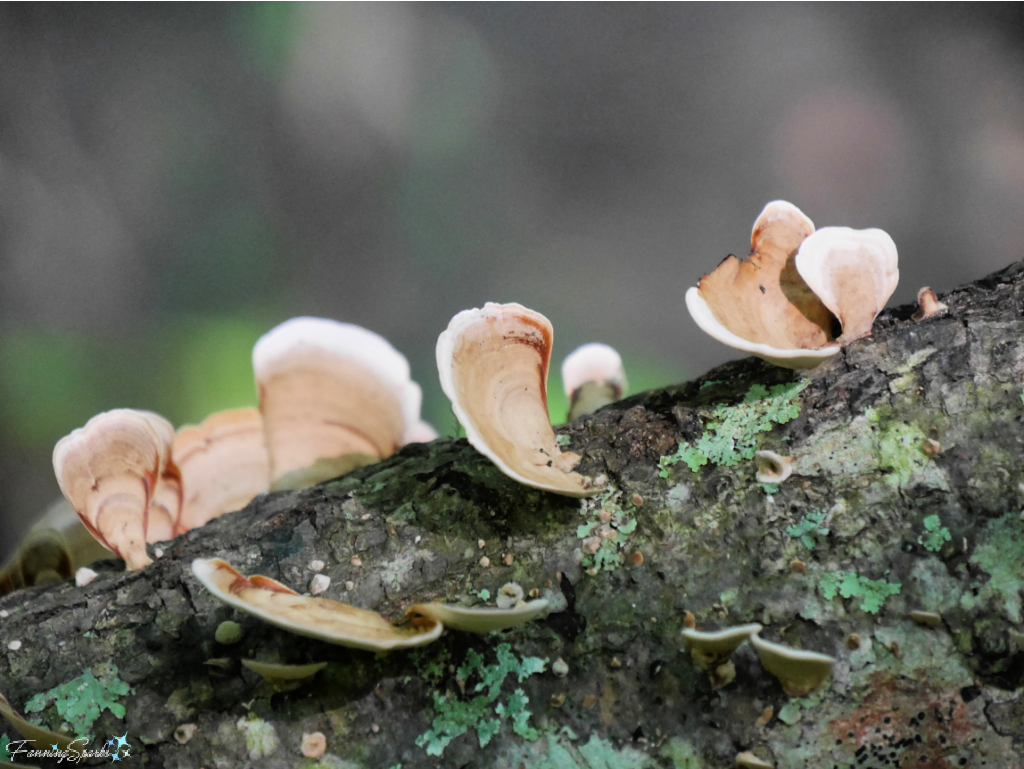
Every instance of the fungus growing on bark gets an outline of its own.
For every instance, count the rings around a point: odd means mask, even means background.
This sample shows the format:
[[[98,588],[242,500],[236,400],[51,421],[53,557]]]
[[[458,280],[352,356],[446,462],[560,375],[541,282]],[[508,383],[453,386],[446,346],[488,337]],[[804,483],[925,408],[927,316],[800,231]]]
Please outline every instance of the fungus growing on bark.
[[[547,612],[548,604],[547,599],[537,599],[527,602],[520,602],[510,609],[468,608],[436,602],[419,604],[408,607],[407,616],[415,622],[420,616],[453,629],[478,633],[485,633],[521,625],[539,618]]]
[[[757,468],[756,479],[759,483],[781,483],[790,477],[792,473],[793,458],[788,456],[782,456],[774,452],[766,450],[755,451],[755,460]]]
[[[749,259],[744,261],[730,255],[686,293],[686,305],[692,317],[702,330],[725,344],[763,358],[779,366],[796,369],[813,368],[839,352],[840,347],[870,332],[871,324],[895,288],[898,277],[895,247],[888,235],[880,230],[852,230],[848,228],[824,228],[816,233],[813,224],[799,209],[786,201],[773,201],[767,205],[753,226]],[[834,318],[842,322],[842,335],[835,341],[831,332]]]
[[[602,490],[592,479],[572,471],[581,459],[577,454],[560,451],[548,417],[546,387],[553,335],[551,324],[543,315],[516,304],[487,303],[483,309],[466,310],[456,315],[438,339],[436,354],[442,388],[451,401],[455,415],[466,431],[466,437],[475,448],[494,462],[503,473],[523,484],[573,497],[593,496]]]
[[[944,313],[948,311],[948,306],[938,300],[934,291],[928,287],[924,287],[918,291],[917,299],[919,306],[919,310],[914,313],[912,317],[913,321],[918,321]]]
[[[349,647],[375,651],[381,651],[425,645],[439,637],[443,629],[439,622],[417,619],[401,627],[391,624],[378,613],[361,609],[326,598],[302,596],[277,581],[261,576],[245,577],[225,561],[218,559],[195,559],[192,565],[193,573],[211,593],[228,604],[293,633]]]
[[[242,665],[258,674],[266,680],[278,691],[282,692],[297,689],[315,676],[315,674],[327,666],[328,662],[323,662],[300,665],[261,662],[255,660],[241,659]]]
[[[305,757],[312,758],[319,758],[326,752],[327,744],[325,735],[321,732],[303,733],[300,749],[300,751]]]
[[[735,676],[735,668],[729,660],[731,655],[739,645],[762,629],[761,624],[754,623],[713,632],[705,632],[686,627],[680,632],[695,663],[709,674],[713,688],[720,688],[731,682]]]
[[[735,757],[734,766],[738,769],[774,769],[774,765],[759,758],[752,751],[745,751],[740,753]]]
[[[258,409],[242,408],[218,412],[206,418],[200,425],[182,427],[175,436],[172,455],[181,474],[183,488],[182,507],[178,525],[179,533],[198,527],[226,512],[241,509],[258,494],[269,490],[269,458],[264,437],[263,421]]]
[[[178,474],[170,459],[173,428],[164,419],[150,412],[120,409],[99,414],[58,442],[53,453],[54,468],[60,488],[87,528],[103,545],[125,560],[129,569],[140,569],[152,562],[145,549],[150,519],[154,522],[153,531],[163,537],[166,529],[173,529],[179,510],[174,508],[174,492],[162,493],[158,488],[161,483],[173,482]],[[180,484],[177,488],[180,505]]]
[[[283,322],[259,339],[253,350],[253,362],[270,461],[272,488],[281,483],[284,476],[323,461],[314,475],[307,471],[302,478],[302,483],[318,482],[337,476],[340,467],[330,460],[358,454],[362,459],[353,462],[341,460],[341,472],[391,454],[405,443],[406,435],[419,426],[420,387],[411,381],[408,361],[382,337],[362,327],[326,319],[302,317]]]
[[[73,573],[73,558],[69,545],[59,531],[49,528],[32,530],[26,535],[16,552],[0,572],[0,595],[31,586],[49,584],[69,578]]]
[[[522,587],[518,583],[510,582],[502,586],[499,590],[496,599],[496,604],[499,609],[512,609],[523,603],[525,594]]]
[[[916,610],[910,612],[909,616],[912,621],[919,625],[929,627],[935,627],[942,624],[942,618],[940,614],[926,611]]]
[[[763,667],[778,679],[784,691],[792,697],[803,697],[819,687],[830,675],[835,659],[827,655],[814,652],[794,649],[783,645],[765,641],[755,633],[750,638]]]
[[[570,402],[567,421],[571,422],[582,416],[590,414],[604,406],[621,399],[628,389],[628,383],[621,358],[617,351],[608,345],[600,343],[589,343],[579,347],[564,359],[561,369],[564,390]]]

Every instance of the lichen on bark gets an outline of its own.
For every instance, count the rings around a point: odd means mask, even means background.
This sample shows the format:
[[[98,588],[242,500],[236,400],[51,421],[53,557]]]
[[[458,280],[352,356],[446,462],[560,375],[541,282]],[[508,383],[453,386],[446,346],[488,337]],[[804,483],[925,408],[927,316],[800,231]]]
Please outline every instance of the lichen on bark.
[[[125,573],[109,562],[99,578],[81,589],[67,583],[0,598],[0,690],[16,708],[98,664],[113,664],[134,693],[124,697],[125,719],[104,709],[92,728],[97,734],[128,734],[134,757],[156,767],[430,767],[726,767],[746,749],[779,767],[880,766],[1020,768],[1024,741],[1024,651],[1020,647],[1024,536],[1019,485],[1024,479],[1024,266],[1018,265],[943,297],[950,313],[915,323],[909,306],[882,313],[872,335],[805,377],[750,359],[725,365],[698,381],[639,394],[559,430],[569,449],[583,455],[582,472],[607,474],[618,495],[608,518],[631,528],[596,570],[580,547],[603,519],[594,504],[518,486],[460,439],[409,446],[388,460],[310,490],[271,494],[162,546],[165,554],[143,571]],[[331,597],[396,618],[412,603],[436,598],[473,604],[511,580],[550,599],[553,611],[545,620],[487,637],[450,632],[422,651],[375,656],[288,634],[217,602],[188,572],[193,557],[223,557],[246,574],[264,574],[303,591],[312,577],[311,560],[323,560]],[[793,476],[769,491],[755,481],[755,464],[662,467],[661,459],[704,435],[719,406],[735,405],[752,389],[805,381],[796,417],[755,435],[755,445],[795,457]],[[682,650],[679,633],[687,611],[703,630],[759,621],[765,638],[837,657],[832,678],[809,698],[789,698],[745,645],[735,653],[736,679],[719,690]],[[467,663],[491,664],[504,644],[517,659],[565,660],[570,672],[561,678],[551,668],[508,683],[495,698],[508,717],[487,716],[485,746],[472,729],[450,739],[439,758],[425,751],[439,700],[468,703],[475,694]],[[283,694],[237,663],[240,657],[292,663],[329,662],[308,685]],[[865,611],[862,595],[824,597],[821,578],[841,572],[901,586]],[[316,761],[300,755],[303,732],[327,736],[327,754]],[[243,626],[242,642],[224,647],[213,638],[218,624],[229,618]],[[912,609],[941,613],[940,626],[918,627],[907,616]],[[950,536],[921,540],[936,515]],[[790,531],[813,519],[813,547]],[[185,722],[199,727],[184,745],[173,734]]]

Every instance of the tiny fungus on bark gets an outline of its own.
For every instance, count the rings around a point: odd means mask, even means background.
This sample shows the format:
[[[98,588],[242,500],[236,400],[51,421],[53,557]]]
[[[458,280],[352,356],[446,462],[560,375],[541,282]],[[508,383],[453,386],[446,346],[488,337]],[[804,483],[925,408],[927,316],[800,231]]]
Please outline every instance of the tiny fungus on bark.
[[[754,623],[713,632],[705,632],[686,627],[680,632],[695,663],[707,672],[714,688],[720,688],[731,682],[735,677],[735,666],[728,660],[738,646],[762,629],[761,624]]]
[[[734,766],[738,769],[774,769],[774,764],[763,760],[758,757],[751,751],[745,751],[740,753],[735,757]]]
[[[365,650],[380,651],[424,645],[438,639],[444,627],[438,622],[418,620],[400,627],[390,623],[379,614],[321,597],[305,597],[276,581],[262,576],[245,577],[226,562],[219,559],[196,559],[192,565],[193,573],[211,593],[228,604],[288,631],[328,642]]]
[[[692,317],[702,330],[725,344],[763,358],[782,367],[797,369],[813,368],[838,353],[842,346],[869,333],[873,320],[894,291],[898,277],[896,247],[884,231],[829,227],[816,232],[812,221],[796,207],[782,200],[769,203],[754,223],[749,260],[742,260],[730,255],[686,293],[686,305]],[[842,325],[842,335],[834,340],[832,328],[836,318]]]
[[[499,609],[513,609],[523,603],[525,594],[522,587],[518,583],[510,582],[502,586],[499,590],[496,599],[496,604]]]
[[[419,618],[423,617],[453,629],[478,633],[486,633],[513,627],[538,619],[547,613],[549,602],[545,599],[537,599],[527,602],[520,602],[510,609],[468,608],[436,602],[416,604],[408,608],[407,617],[415,621]]]
[[[258,674],[266,680],[278,691],[291,691],[298,688],[311,679],[321,670],[326,667],[328,663],[324,662],[296,665],[264,662],[246,659],[241,659],[242,665]]]
[[[317,473],[304,472],[299,482],[305,484],[326,480],[354,467],[388,456],[405,444],[407,435],[420,427],[421,390],[411,379],[408,360],[382,337],[358,326],[321,318],[299,317],[282,323],[260,338],[253,349],[253,362],[270,461],[271,487],[295,487],[296,480],[287,478],[288,474],[320,463]],[[357,459],[344,461],[353,454]]]
[[[766,641],[755,633],[750,638],[763,667],[778,679],[784,691],[792,697],[802,697],[821,686],[828,677],[836,660],[830,656],[814,652],[794,649],[783,645]]]
[[[793,471],[793,457],[783,456],[768,450],[755,451],[756,473],[756,480],[760,483],[781,483],[789,478]]]
[[[564,390],[570,402],[567,421],[571,422],[581,416],[588,415],[605,406],[621,399],[627,391],[628,383],[620,355],[614,348],[602,343],[588,343],[577,348],[564,359],[561,369]]]
[[[146,551],[146,541],[158,541],[149,534],[162,538],[171,531],[180,511],[180,478],[171,459],[173,429],[167,421],[152,412],[118,409],[99,414],[58,442],[53,453],[53,464],[60,488],[85,525],[98,541],[123,559],[131,570],[142,568],[152,562]],[[159,491],[161,483],[171,490],[166,493]]]
[[[912,317],[913,321],[920,321],[930,317],[948,312],[948,305],[939,301],[934,291],[929,287],[922,287],[917,294],[917,299],[919,306],[919,310],[914,313]]]
[[[940,614],[933,612],[914,610],[909,613],[909,616],[912,621],[921,626],[931,627],[935,627],[942,624],[942,618]]]
[[[594,480],[573,471],[580,459],[578,455],[560,451],[548,414],[546,388],[553,336],[551,324],[543,315],[517,304],[487,303],[484,308],[463,311],[456,315],[438,339],[436,354],[442,388],[451,401],[455,415],[464,428],[469,442],[508,476],[526,485],[573,497],[594,496],[603,489]]]
[[[300,751],[305,757],[312,758],[319,758],[326,752],[327,744],[325,735],[321,732],[314,732],[312,733],[303,733],[301,742]]]
[[[172,455],[181,473],[183,490],[181,514],[178,525],[179,533],[196,528],[224,513],[240,509],[259,494],[269,490],[269,457],[265,442],[262,416],[256,408],[242,408],[218,412],[209,416],[199,425],[181,427],[175,436]]]

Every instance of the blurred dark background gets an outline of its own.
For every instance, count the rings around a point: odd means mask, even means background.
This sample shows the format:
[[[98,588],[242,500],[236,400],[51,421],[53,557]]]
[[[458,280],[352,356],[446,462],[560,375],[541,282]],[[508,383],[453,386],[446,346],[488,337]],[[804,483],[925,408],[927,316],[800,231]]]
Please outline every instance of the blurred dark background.
[[[34,516],[59,495],[49,459],[55,441],[99,411],[123,406],[158,410],[179,426],[219,409],[255,403],[249,355],[257,336],[288,317],[309,313],[361,324],[385,336],[408,357],[425,394],[424,415],[445,435],[458,428],[437,383],[433,344],[454,313],[489,301],[518,301],[549,316],[556,331],[554,367],[581,342],[604,341],[621,350],[635,390],[681,381],[735,356],[695,328],[683,305],[683,292],[729,252],[747,253],[751,223],[769,199],[788,198],[820,226],[882,227],[899,246],[902,281],[892,303],[910,302],[923,284],[943,291],[1020,259],[1024,220],[1024,78],[1021,4],[312,5],[267,3],[258,5],[0,5],[0,559],[11,550]]]

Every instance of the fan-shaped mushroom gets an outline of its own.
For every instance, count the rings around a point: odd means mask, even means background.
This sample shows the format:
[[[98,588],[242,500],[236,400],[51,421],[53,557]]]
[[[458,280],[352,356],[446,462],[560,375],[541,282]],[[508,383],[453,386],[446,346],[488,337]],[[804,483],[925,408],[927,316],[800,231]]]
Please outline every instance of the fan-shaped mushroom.
[[[551,324],[543,315],[517,304],[487,303],[483,309],[466,310],[456,315],[438,339],[437,360],[442,388],[451,401],[456,416],[465,429],[468,441],[508,476],[527,485],[574,497],[593,496],[602,490],[591,479],[573,471],[581,457],[559,450],[547,411],[546,385],[553,335]]]
[[[765,641],[755,634],[749,638],[764,668],[778,679],[784,691],[791,696],[802,697],[821,686],[829,675],[836,660],[830,656],[814,652],[794,649],[783,645]]]
[[[507,609],[495,608],[469,608],[435,602],[412,605],[407,612],[407,616],[413,618],[422,616],[456,630],[483,633],[509,628],[532,621],[544,615],[548,607],[548,601],[544,599],[535,599]]]
[[[628,389],[628,383],[620,355],[614,348],[602,343],[588,343],[577,348],[564,359],[561,370],[563,386],[570,403],[567,421],[573,421],[579,417],[592,413],[602,407],[621,399]]]
[[[421,390],[410,378],[408,361],[381,336],[358,326],[320,318],[299,317],[284,322],[260,338],[253,349],[253,361],[270,460],[272,485],[286,473],[313,465],[318,460],[357,454],[378,458],[387,457],[404,444],[406,433],[419,422]]]
[[[269,460],[264,437],[263,421],[258,409],[243,408],[218,412],[206,418],[199,426],[183,426],[174,437],[173,455],[183,481],[183,500],[178,526],[180,532],[191,530],[224,513],[240,509],[256,496],[269,489]]]
[[[444,627],[440,623],[420,619],[401,627],[391,624],[378,613],[358,608],[322,597],[305,597],[276,581],[262,576],[245,577],[222,559],[195,559],[192,565],[192,572],[208,590],[221,600],[260,619],[294,633],[354,648],[380,651],[424,645],[439,637]]]
[[[879,229],[858,230],[836,227],[815,231],[813,223],[798,208],[785,201],[771,201],[754,223],[749,260],[742,261],[731,255],[686,294],[687,309],[700,328],[721,342],[788,368],[812,368],[839,352],[840,347],[870,332],[871,324],[894,290],[898,279],[896,248],[889,236]],[[834,342],[831,325],[835,318],[842,324],[842,335]]]
[[[153,505],[155,529],[162,533],[168,521],[174,522],[179,511],[173,508],[174,493],[156,494],[163,476],[175,477],[170,460],[173,427],[156,414],[125,409],[119,409],[99,414],[58,442],[53,453],[54,468],[60,488],[85,525],[100,542],[125,560],[130,570],[142,568],[151,562],[145,549],[152,500],[157,499],[159,507]]]

